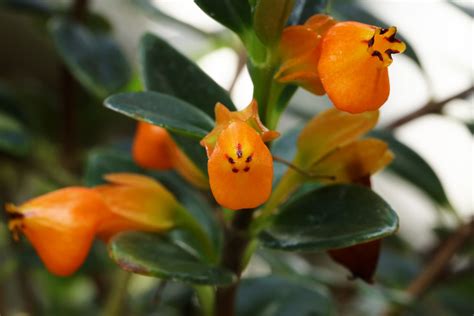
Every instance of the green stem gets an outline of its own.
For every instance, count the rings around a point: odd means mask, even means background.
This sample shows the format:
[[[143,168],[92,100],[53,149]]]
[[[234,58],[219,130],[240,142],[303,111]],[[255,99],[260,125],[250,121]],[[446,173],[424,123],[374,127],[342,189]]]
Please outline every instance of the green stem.
[[[194,286],[194,287],[201,309],[202,315],[205,316],[214,316],[215,292],[212,286],[196,286],[198,285]]]
[[[122,310],[127,294],[127,290],[131,275],[131,273],[118,269],[114,277],[114,283],[112,287],[103,310],[102,315],[105,316],[115,316],[123,314]]]

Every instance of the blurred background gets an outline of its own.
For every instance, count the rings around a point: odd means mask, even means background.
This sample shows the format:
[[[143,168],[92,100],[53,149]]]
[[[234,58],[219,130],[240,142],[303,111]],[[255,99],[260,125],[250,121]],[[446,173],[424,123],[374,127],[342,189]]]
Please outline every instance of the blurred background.
[[[63,186],[81,183],[90,153],[105,148],[128,149],[136,122],[102,107],[103,99],[116,91],[141,91],[138,49],[139,38],[146,32],[157,34],[198,64],[213,79],[229,91],[236,105],[242,109],[251,101],[253,87],[246,68],[245,51],[236,36],[206,15],[190,0],[85,0],[69,1],[35,0],[0,0],[0,202],[11,201],[16,203]],[[385,241],[374,286],[347,281],[348,272],[330,262],[325,254],[285,254],[269,251],[260,251],[246,272],[247,276],[274,274],[311,279],[331,302],[337,315],[381,315],[394,305],[404,305],[407,299],[405,290],[425,268],[450,236],[455,236],[459,221],[453,211],[465,222],[474,214],[474,156],[473,149],[474,113],[473,94],[474,54],[473,1],[387,1],[352,1],[332,0],[329,13],[342,20],[354,20],[381,26],[395,25],[410,48],[409,52],[394,57],[395,61],[390,68],[391,92],[388,102],[383,106],[379,128],[390,132],[389,140],[397,157],[392,167],[373,177],[374,190],[387,200],[400,217],[400,234]],[[116,296],[114,282],[121,273],[107,257],[105,246],[98,243],[80,272],[69,278],[58,278],[49,274],[26,242],[14,243],[9,235],[2,211],[0,227],[0,315],[92,315],[103,313],[107,305]],[[401,313],[409,315],[471,315],[474,311],[474,243],[470,237],[416,304],[402,309]],[[133,275],[124,298],[124,315],[191,315],[195,302],[188,286]],[[317,97],[299,89],[280,123],[279,130],[286,131],[298,126],[331,105],[326,97]],[[79,30],[68,30],[60,27],[63,16],[78,20],[85,26]],[[298,0],[295,9],[311,9],[311,1]],[[86,56],[97,56],[91,61]]]

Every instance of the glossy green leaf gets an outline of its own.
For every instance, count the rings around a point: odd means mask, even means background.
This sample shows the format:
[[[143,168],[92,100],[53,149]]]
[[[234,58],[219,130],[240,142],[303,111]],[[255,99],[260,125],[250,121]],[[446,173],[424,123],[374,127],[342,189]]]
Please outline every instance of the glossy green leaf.
[[[313,15],[320,13],[327,13],[330,0],[296,0],[293,10],[287,23],[291,25],[302,24]]]
[[[308,286],[295,281],[274,276],[248,279],[243,279],[238,289],[236,315],[241,316],[255,315],[290,316],[295,316],[318,315],[325,316],[334,314],[333,302],[326,292],[320,288],[313,286]]]
[[[193,216],[203,227],[211,238],[216,249],[220,248],[222,241],[222,235],[216,219],[213,215],[212,207],[207,199],[173,171],[150,171],[137,166],[128,152],[122,152],[117,150],[104,149],[91,152],[88,156],[85,169],[83,182],[88,186],[95,186],[105,183],[104,175],[108,173],[121,172],[128,172],[137,173],[153,177],[162,183],[166,188],[172,192],[177,199]],[[176,237],[181,239],[186,234],[176,233]]]
[[[377,239],[393,234],[398,229],[398,217],[388,204],[373,191],[363,186],[345,184],[328,186],[305,193],[296,199],[292,199],[282,207],[270,226],[260,234],[260,241],[266,247],[285,250],[320,251],[347,247]]]
[[[248,0],[194,0],[197,5],[212,18],[239,34],[251,25],[251,8]]]
[[[124,270],[148,276],[156,277],[169,280],[177,280],[197,284],[222,285],[232,283],[236,279],[235,275],[226,269],[201,262],[192,254],[171,241],[162,236],[156,234],[140,232],[125,232],[113,237],[109,244],[109,253],[113,260]]]
[[[342,20],[349,20],[356,21],[373,25],[380,27],[387,27],[391,25],[389,25],[375,16],[359,3],[353,0],[349,1],[345,0],[334,0],[332,4],[332,12],[337,19]],[[419,58],[416,53],[413,49],[411,44],[406,40],[402,34],[397,33],[397,37],[401,40],[406,43],[407,48],[403,54],[411,58],[415,62],[422,68],[422,65]]]
[[[31,139],[29,134],[27,133],[22,124],[11,116],[1,111],[0,112],[0,150],[9,154],[17,156],[23,156],[27,154],[30,148],[31,144]]]
[[[388,143],[390,150],[394,153],[395,157],[391,164],[388,166],[388,170],[392,171],[401,177],[419,188],[423,191],[441,206],[446,206],[450,207],[449,201],[441,183],[437,175],[423,158],[410,148],[397,140],[391,133],[384,131],[373,131],[369,134]]]
[[[205,73],[193,62],[179,52],[165,41],[154,35],[150,34],[145,34],[142,38],[140,44],[140,56],[141,60],[143,77],[146,90],[154,91],[172,95],[189,103],[196,106],[211,117],[214,117],[214,108],[216,103],[220,102],[224,104],[232,110],[236,109],[227,92]]]
[[[277,43],[281,35],[283,29],[293,8],[295,0],[259,0],[256,5],[254,15],[254,28],[257,35],[264,44],[271,45]]]
[[[147,92],[129,93],[124,93],[113,95],[106,99],[104,103],[106,107],[135,119],[147,122],[165,128],[170,131],[186,136],[201,139],[213,128],[214,122],[210,117],[200,110],[188,103],[172,96],[156,92],[148,91]]]
[[[50,28],[51,34],[56,47],[62,59],[76,79],[86,88],[99,97],[104,97],[112,93],[117,91],[128,83],[130,76],[130,68],[122,52],[115,42],[108,35],[101,33],[94,33],[83,26],[71,21],[60,18],[56,18],[51,21]]]

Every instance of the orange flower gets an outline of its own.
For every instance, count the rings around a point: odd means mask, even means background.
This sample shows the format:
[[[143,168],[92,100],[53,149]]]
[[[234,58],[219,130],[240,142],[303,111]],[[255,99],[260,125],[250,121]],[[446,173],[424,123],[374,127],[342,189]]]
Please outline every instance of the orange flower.
[[[395,38],[396,32],[396,27],[384,29],[369,25],[356,22],[341,22],[332,27],[325,35],[322,42],[320,59],[318,65],[318,69],[323,86],[331,100],[338,109],[352,113],[376,110],[387,100],[389,93],[388,67],[392,61],[392,54],[403,52],[406,48],[404,43]]]
[[[361,23],[349,21],[345,22],[336,22],[331,17],[324,15],[314,15],[303,25],[287,27],[283,32],[280,46],[281,66],[275,76],[276,80],[282,83],[295,83],[315,94],[320,95],[327,93],[336,108],[352,113],[357,113],[376,110],[385,102],[389,94],[388,66],[392,63],[392,54],[404,52],[406,45],[395,37],[396,33],[396,27],[384,29]]]
[[[211,189],[216,201],[221,205],[232,210],[254,208],[264,203],[268,198],[271,192],[273,172],[272,157],[270,151],[264,143],[278,137],[278,133],[274,131],[269,131],[261,122],[258,116],[257,102],[253,101],[246,109],[236,112],[231,112],[220,103],[216,104],[216,127],[200,142],[206,149],[209,158],[208,163],[208,170]]]
[[[173,168],[173,159],[172,159],[174,148],[176,146],[168,133],[164,128],[143,122],[139,122],[137,128],[132,149],[134,161],[142,167],[152,169],[164,170]]]
[[[69,187],[46,194],[31,200],[17,207],[12,204],[7,204],[6,209],[10,217],[9,228],[17,240],[19,233],[23,233],[31,243],[49,271],[54,274],[61,276],[66,276],[75,272],[83,263],[91,246],[96,230],[107,212],[107,208],[98,194],[91,189],[76,187]]]
[[[100,237],[107,241],[110,237],[119,232],[129,230],[154,231],[166,231],[174,226],[176,211],[181,206],[170,192],[159,183],[152,178],[138,174],[126,173],[107,174],[104,178],[111,183],[99,186],[94,189],[102,198],[110,211],[108,215],[102,222],[98,229],[98,233]]]

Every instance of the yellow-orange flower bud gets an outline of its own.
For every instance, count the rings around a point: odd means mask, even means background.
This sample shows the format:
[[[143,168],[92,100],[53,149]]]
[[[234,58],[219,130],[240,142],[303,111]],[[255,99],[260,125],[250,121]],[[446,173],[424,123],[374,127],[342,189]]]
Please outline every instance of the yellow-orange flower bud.
[[[173,168],[173,153],[176,146],[168,133],[164,128],[143,122],[138,122],[132,150],[134,160],[141,167],[152,169],[164,170]]]
[[[273,172],[272,157],[270,152],[258,133],[246,123],[239,121],[232,123],[220,134],[215,147],[208,161],[208,169],[211,188],[213,194],[217,202],[224,207],[235,210],[241,209],[254,208],[264,203],[268,198],[271,192]]]
[[[173,227],[175,219],[176,211],[180,205],[169,191],[158,182],[152,178],[137,174],[125,173],[106,174],[105,179],[109,181],[109,184],[99,186],[94,189],[102,198],[110,211],[108,217],[102,221],[101,225],[98,229],[98,233],[103,239],[107,240],[116,233],[127,230],[158,231],[164,231]]]
[[[40,196],[17,207],[11,204],[5,205],[10,218],[9,227],[17,240],[19,233],[23,233],[31,243],[49,271],[54,274],[61,276],[66,276],[75,272],[82,264],[87,256],[97,229],[107,212],[107,208],[102,199],[94,190],[80,187],[68,187]]]

